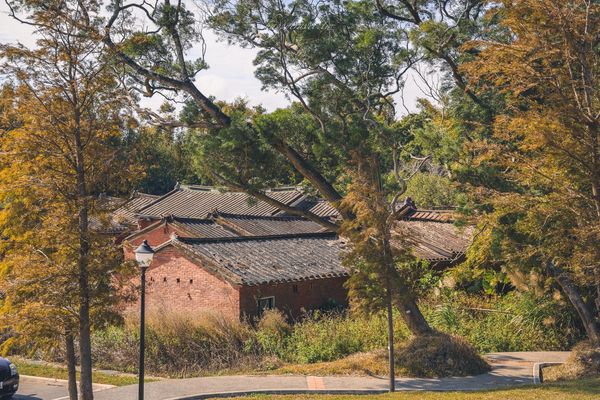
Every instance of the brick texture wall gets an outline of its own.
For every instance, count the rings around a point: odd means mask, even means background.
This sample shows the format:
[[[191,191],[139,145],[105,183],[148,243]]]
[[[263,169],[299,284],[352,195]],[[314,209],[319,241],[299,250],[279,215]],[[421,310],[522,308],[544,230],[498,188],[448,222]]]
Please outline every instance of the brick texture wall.
[[[145,240],[147,240],[151,247],[156,247],[170,240],[173,233],[183,236],[174,226],[168,223],[162,223],[155,227],[155,228],[141,234],[127,241],[124,246],[125,259],[135,259],[133,251]]]
[[[232,318],[240,318],[240,302],[239,289],[225,281],[207,272],[194,262],[186,257],[176,248],[170,246],[158,251],[155,255],[151,266],[146,273],[147,287],[146,306],[149,313],[169,313],[184,314],[190,316],[211,312]],[[134,304],[128,304],[128,311],[135,312],[139,309],[139,300]],[[139,278],[135,278],[134,282],[139,282]]]
[[[337,305],[348,306],[347,291],[343,286],[346,278],[334,278],[268,285],[244,286],[240,287],[240,306],[242,315],[251,318],[258,316],[258,298],[274,296],[274,307],[287,314],[290,318],[294,319],[302,315],[305,311],[322,307],[333,301]]]

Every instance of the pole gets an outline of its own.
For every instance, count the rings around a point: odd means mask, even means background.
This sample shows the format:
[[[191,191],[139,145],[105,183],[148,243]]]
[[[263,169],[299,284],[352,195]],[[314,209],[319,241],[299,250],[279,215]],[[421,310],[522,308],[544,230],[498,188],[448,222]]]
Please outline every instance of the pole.
[[[138,400],[144,400],[144,365],[145,343],[145,280],[146,282],[145,275],[147,267],[141,267],[141,293],[140,302],[141,306],[140,323],[140,340],[139,363],[139,389]]]
[[[386,280],[387,285],[386,292],[387,314],[388,336],[388,350],[389,372],[389,392],[395,392],[395,371],[394,348],[394,325],[393,318],[392,295],[391,290],[392,292],[391,284],[389,275]]]

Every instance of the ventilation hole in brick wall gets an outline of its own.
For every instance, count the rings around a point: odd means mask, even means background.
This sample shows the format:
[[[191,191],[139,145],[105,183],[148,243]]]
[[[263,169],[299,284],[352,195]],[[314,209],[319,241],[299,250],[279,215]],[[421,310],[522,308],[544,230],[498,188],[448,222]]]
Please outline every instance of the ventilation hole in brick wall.
[[[163,279],[163,283],[164,281],[166,284],[167,280],[167,277],[164,277]]]
[[[152,277],[150,277],[150,281],[153,282],[154,282],[154,278]]]
[[[176,281],[178,283],[180,283],[180,278],[177,278]]]
[[[193,279],[190,279],[189,282],[191,284],[193,284]]]

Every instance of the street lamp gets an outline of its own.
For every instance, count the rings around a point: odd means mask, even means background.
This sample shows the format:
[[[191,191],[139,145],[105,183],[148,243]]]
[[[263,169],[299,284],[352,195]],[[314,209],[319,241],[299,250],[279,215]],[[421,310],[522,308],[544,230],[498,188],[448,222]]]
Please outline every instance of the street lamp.
[[[136,260],[141,270],[141,288],[140,305],[141,309],[140,318],[140,341],[139,364],[139,389],[138,400],[144,400],[144,364],[145,342],[145,276],[147,268],[150,266],[155,252],[145,239],[142,244],[134,251]]]

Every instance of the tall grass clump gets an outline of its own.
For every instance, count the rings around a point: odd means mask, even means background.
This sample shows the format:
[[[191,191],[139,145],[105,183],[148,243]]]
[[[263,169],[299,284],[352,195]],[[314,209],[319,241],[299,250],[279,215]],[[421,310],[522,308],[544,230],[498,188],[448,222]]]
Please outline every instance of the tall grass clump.
[[[386,346],[387,342],[387,332],[386,321],[382,315],[366,316],[351,316],[346,313],[322,313],[316,312],[297,324],[292,332],[282,357],[286,362],[301,363],[311,363],[335,360],[359,352],[369,351]],[[409,335],[407,330],[400,318],[396,318],[396,333],[398,340],[403,340]]]
[[[560,350],[568,349],[581,338],[582,330],[574,313],[568,304],[555,300],[550,296],[539,297],[528,293],[512,292],[503,296],[485,298],[456,293],[447,293],[425,307],[426,317],[436,329],[450,334],[464,337],[480,352]]]
[[[239,321],[209,313],[194,316],[177,314],[149,315],[146,327],[146,369],[151,373],[173,377],[182,377],[198,375],[211,371],[254,368],[259,364],[260,351],[247,343],[253,343],[255,333],[249,325]],[[123,327],[113,327],[97,333],[94,337],[93,354],[96,364],[102,367],[127,371],[135,371],[139,345],[139,326],[137,321],[129,319]]]

